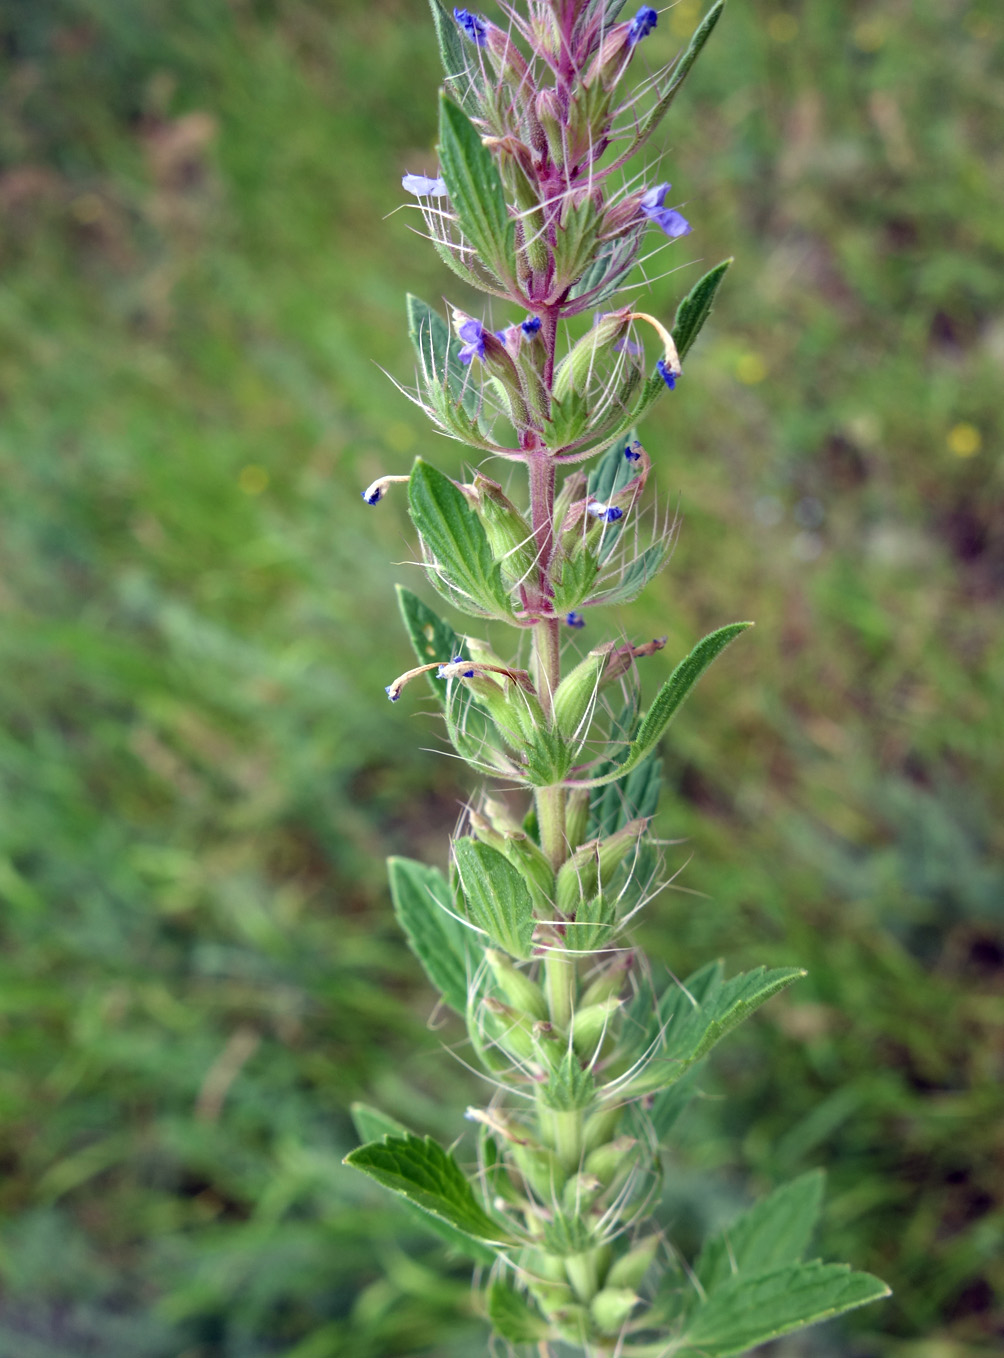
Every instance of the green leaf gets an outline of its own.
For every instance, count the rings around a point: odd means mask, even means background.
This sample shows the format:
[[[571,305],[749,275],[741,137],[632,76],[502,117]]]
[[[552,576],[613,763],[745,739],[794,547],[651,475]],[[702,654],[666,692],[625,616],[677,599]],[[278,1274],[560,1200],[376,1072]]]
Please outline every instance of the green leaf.
[[[653,1098],[652,1103],[646,1114],[646,1121],[654,1131],[658,1142],[662,1144],[675,1124],[697,1094],[696,1073],[692,1070],[668,1089],[658,1092]],[[636,1134],[643,1135],[645,1131],[641,1130]]]
[[[815,1263],[791,1265],[752,1277],[740,1274],[719,1286],[691,1314],[686,1330],[670,1349],[675,1358],[731,1358],[769,1340],[888,1296],[890,1290],[880,1279],[866,1273],[851,1272],[846,1265]]]
[[[409,506],[411,518],[443,574],[431,572],[435,583],[442,578],[451,589],[450,596],[459,608],[477,614],[511,614],[511,605],[502,582],[499,565],[494,561],[484,528],[460,491],[450,479],[421,459],[417,459],[409,481]]]
[[[476,1262],[488,1266],[496,1262],[497,1254],[495,1250],[475,1240],[448,1222],[430,1214],[413,1203],[402,1201],[399,1206],[423,1229],[439,1237],[453,1249],[465,1254]],[[364,1142],[375,1142],[384,1137],[405,1138],[415,1135],[397,1120],[362,1102],[351,1104],[353,1122],[359,1135]]]
[[[572,555],[562,557],[560,579],[554,586],[554,598],[553,605],[556,613],[563,614],[574,610],[590,593],[596,580],[599,564],[595,555],[587,550],[583,549]]]
[[[489,1287],[487,1297],[487,1314],[493,1329],[502,1338],[516,1344],[533,1343],[546,1338],[550,1332],[548,1324],[524,1294],[518,1292],[502,1280],[497,1280]]]
[[[740,622],[725,626],[706,636],[676,668],[660,690],[644,719],[622,762],[613,769],[581,783],[580,786],[598,787],[619,779],[638,764],[653,750],[668,724],[698,679],[727,645],[743,631],[752,626],[752,622]]]
[[[673,339],[681,360],[690,349],[711,312],[718,289],[733,260],[729,258],[719,263],[699,280],[680,304],[677,311],[672,332]]]
[[[758,1274],[800,1261],[807,1248],[819,1213],[824,1183],[824,1174],[819,1170],[810,1172],[779,1188],[740,1216],[726,1228],[706,1242],[695,1265],[696,1278],[707,1293],[739,1273]]]
[[[356,1131],[363,1142],[376,1141],[387,1135],[396,1136],[407,1135],[409,1130],[404,1124],[368,1104],[357,1100],[349,1108]]]
[[[479,399],[477,387],[470,379],[470,372],[459,359],[461,344],[451,333],[449,325],[433,308],[414,295],[407,294],[406,301],[409,335],[418,355],[423,373],[427,378],[434,377],[445,387],[448,397],[454,404],[460,403],[472,419],[476,418]]]
[[[442,176],[446,183],[451,203],[464,234],[482,263],[491,269],[503,280],[507,277],[515,254],[514,226],[508,215],[503,186],[495,164],[477,129],[460,107],[445,96],[440,96],[439,151]]]
[[[724,1037],[769,999],[806,973],[798,968],[781,968],[768,971],[761,967],[723,982],[717,971],[710,974],[713,978],[702,1001],[685,986],[675,986],[665,993],[650,1021],[642,1050],[656,1048],[650,1059],[624,1089],[632,1096],[667,1088],[674,1084]]]
[[[591,804],[590,837],[605,837],[614,833],[632,820],[649,818],[655,814],[662,785],[662,764],[657,755],[651,755],[631,771],[620,785],[611,784],[595,791]]]
[[[615,586],[596,595],[590,602],[595,604],[626,603],[633,601],[666,562],[668,555],[668,544],[664,542],[656,542],[636,557],[624,570],[620,580]]]
[[[397,585],[396,589],[400,611],[418,663],[448,663],[459,653],[461,642],[453,628],[443,620],[415,594],[401,585]],[[445,710],[447,699],[448,682],[430,671],[426,677]]]
[[[475,1241],[503,1247],[515,1243],[512,1236],[480,1206],[466,1177],[454,1158],[430,1137],[421,1138],[410,1133],[361,1146],[345,1157],[344,1163],[360,1170],[416,1207]]]
[[[685,51],[670,70],[668,83],[648,116],[644,121],[628,151],[620,158],[625,160],[634,155],[649,138],[667,112],[722,14],[726,0],[717,0],[695,30]]]
[[[466,1013],[469,974],[473,968],[471,954],[476,945],[472,931],[450,913],[452,898],[448,883],[439,869],[402,857],[387,859],[391,890],[396,915],[412,949],[432,982],[448,1005],[461,1015]]]
[[[468,838],[461,838],[454,842],[453,848],[457,871],[471,922],[485,933],[492,942],[516,958],[529,959],[534,924],[530,893],[519,872],[502,854],[490,846]]]
[[[451,94],[463,105],[476,109],[477,101],[470,84],[471,76],[462,39],[457,24],[440,0],[429,0],[434,25],[436,32],[443,68]]]

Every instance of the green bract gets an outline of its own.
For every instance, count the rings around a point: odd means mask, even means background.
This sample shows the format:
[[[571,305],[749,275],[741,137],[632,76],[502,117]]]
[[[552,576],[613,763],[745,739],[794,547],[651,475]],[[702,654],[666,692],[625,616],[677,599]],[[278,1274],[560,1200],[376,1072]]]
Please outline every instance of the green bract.
[[[722,1358],[885,1295],[884,1283],[841,1266],[805,1261],[823,1185],[813,1174],[778,1189],[711,1239],[684,1270],[676,1267],[653,1215],[661,1194],[664,1142],[696,1091],[699,1067],[720,1040],[805,973],[794,966],[727,977],[715,962],[682,981],[655,983],[626,934],[663,886],[661,843],[651,831],[662,783],[658,744],[701,675],[751,623],[729,622],[692,644],[641,710],[638,664],[658,667],[665,640],[605,641],[595,633],[598,605],[630,603],[668,560],[672,533],[645,534],[643,516],[652,460],[635,435],[636,422],[677,381],[732,261],[718,263],[680,300],[672,328],[645,312],[610,304],[654,230],[674,239],[691,228],[665,201],[669,183],[624,190],[608,146],[637,149],[653,135],[722,14],[716,0],[679,60],[655,74],[640,103],[631,91],[634,54],[659,19],[647,5],[622,21],[620,0],[535,0],[531,25],[503,30],[482,15],[429,0],[446,75],[439,120],[440,179],[419,179],[426,228],[444,259],[465,282],[503,303],[492,318],[464,299],[447,320],[420,299],[408,297],[408,324],[417,359],[418,397],[438,429],[472,447],[474,468],[447,475],[419,458],[408,477],[408,508],[429,582],[461,614],[495,624],[491,641],[463,635],[407,588],[397,592],[415,663],[387,687],[394,701],[421,675],[430,683],[456,754],[502,784],[472,803],[451,845],[449,872],[401,857],[389,860],[396,917],[431,983],[466,1027],[470,1051],[489,1079],[484,1107],[467,1110],[478,1127],[477,1153],[461,1144],[453,1153],[360,1105],[355,1118],[366,1143],[346,1160],[392,1192],[450,1243],[486,1265],[483,1313],[501,1340],[549,1355],[560,1340],[595,1358]],[[565,326],[582,313],[599,313],[573,343]],[[480,464],[485,451],[506,459],[488,475]],[[639,346],[657,336],[655,357]]]

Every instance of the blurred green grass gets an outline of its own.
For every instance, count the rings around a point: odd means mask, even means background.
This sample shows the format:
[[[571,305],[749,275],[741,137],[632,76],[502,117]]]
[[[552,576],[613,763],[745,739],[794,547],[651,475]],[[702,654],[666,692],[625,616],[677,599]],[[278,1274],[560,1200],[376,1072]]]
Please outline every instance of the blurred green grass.
[[[400,501],[366,511],[358,488],[421,451],[459,470],[458,450],[434,440],[378,368],[409,378],[403,290],[438,298],[449,280],[395,210],[400,172],[433,168],[435,49],[422,3],[57,0],[0,11],[0,464],[5,492],[0,558],[0,879],[4,927],[0,972],[0,1358],[236,1358],[468,1353],[484,1345],[465,1276],[342,1169],[350,1099],[364,1095],[449,1140],[477,1084],[440,1049],[459,1034],[426,1028],[431,1001],[389,918],[381,859],[394,851],[439,857],[469,784],[462,770],[421,752],[438,741],[420,700],[388,710],[381,688],[408,660],[390,589],[414,553]],[[704,262],[736,254],[730,285],[679,386],[645,428],[662,498],[684,518],[671,569],[617,624],[682,649],[707,627],[749,615],[759,627],[706,681],[668,740],[665,828],[684,887],[653,908],[642,935],[656,962],[679,974],[718,953],[734,964],[801,962],[810,978],[716,1060],[671,1160],[666,1215],[682,1245],[749,1195],[810,1164],[831,1167],[824,1250],[888,1278],[894,1301],[778,1352],[940,1358],[996,1353],[1001,1332],[1003,871],[1001,850],[1004,497],[1000,464],[1004,162],[998,135],[1003,50],[991,3],[734,3],[670,123],[665,165],[695,225],[648,302],[667,317]],[[651,61],[670,55],[699,12],[680,0],[652,37]]]

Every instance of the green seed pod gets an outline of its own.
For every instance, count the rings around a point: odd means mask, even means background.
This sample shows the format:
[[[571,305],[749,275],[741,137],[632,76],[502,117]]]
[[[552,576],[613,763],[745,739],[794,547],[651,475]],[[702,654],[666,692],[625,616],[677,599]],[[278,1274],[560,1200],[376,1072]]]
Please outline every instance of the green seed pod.
[[[578,849],[560,868],[557,875],[555,900],[558,911],[566,917],[573,917],[582,901],[591,899],[598,890],[599,878],[596,841],[590,841]]]
[[[582,1058],[591,1057],[610,1030],[612,1022],[621,1009],[621,1001],[616,998],[611,998],[598,1003],[580,1008],[574,1014],[572,1027],[573,1045]]]
[[[541,1202],[548,1204],[556,1202],[564,1187],[567,1176],[565,1170],[552,1150],[534,1146],[514,1144],[509,1147],[509,1152],[521,1175]]]
[[[545,1020],[548,1013],[546,999],[540,986],[523,971],[515,966],[507,955],[489,947],[484,952],[484,957],[496,982],[508,1002],[519,1012],[534,1019]]]
[[[603,316],[582,339],[577,342],[569,353],[562,361],[554,376],[553,391],[559,401],[563,400],[572,392],[585,393],[598,362],[612,352],[614,343],[626,337],[629,325],[627,308]]]
[[[604,1187],[600,1179],[586,1173],[578,1173],[569,1178],[563,1190],[561,1202],[563,1212],[568,1215],[578,1215],[587,1211]]]
[[[460,487],[481,521],[493,553],[500,564],[505,582],[510,588],[526,578],[533,571],[536,554],[536,546],[530,525],[504,493],[500,485],[478,473],[471,484]]]
[[[567,739],[583,740],[589,727],[585,720],[595,700],[606,663],[609,646],[604,646],[592,651],[559,684],[554,694],[552,711],[555,727]]]
[[[660,1243],[659,1236],[651,1236],[635,1245],[612,1265],[606,1280],[607,1287],[636,1288],[640,1286],[657,1253]]]
[[[623,1104],[600,1106],[586,1120],[582,1135],[582,1148],[587,1155],[610,1141],[615,1135],[623,1114]]]
[[[493,997],[488,997],[483,1004],[486,1035],[517,1061],[535,1063],[539,1061],[538,1051],[533,1039],[531,1021],[511,1007],[504,1004]]]
[[[618,1333],[640,1299],[632,1289],[604,1287],[590,1302],[590,1313],[597,1327],[602,1333],[610,1335]]]
[[[585,1165],[586,1171],[598,1178],[607,1186],[630,1170],[637,1158],[639,1143],[636,1138],[623,1135],[591,1151],[586,1158]]]
[[[588,789],[569,791],[566,800],[566,835],[570,851],[574,852],[582,843],[588,826],[589,814],[590,793]]]
[[[632,964],[633,954],[629,952],[617,956],[613,961],[603,968],[582,994],[580,1002],[583,1008],[600,1003],[620,994],[627,974]]]

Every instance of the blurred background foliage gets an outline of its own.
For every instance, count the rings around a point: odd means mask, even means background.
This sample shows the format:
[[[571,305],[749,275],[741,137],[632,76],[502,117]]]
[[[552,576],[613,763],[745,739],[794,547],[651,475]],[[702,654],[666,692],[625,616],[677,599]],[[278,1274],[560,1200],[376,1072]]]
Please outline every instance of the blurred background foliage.
[[[391,584],[418,584],[402,497],[369,511],[358,489],[421,451],[458,473],[460,449],[434,439],[380,370],[410,380],[402,292],[463,299],[397,208],[401,171],[432,171],[437,60],[423,0],[53,0],[0,7],[0,468],[0,898],[0,1357],[5,1358],[326,1358],[483,1352],[485,1332],[470,1305],[467,1272],[339,1164],[354,1139],[346,1107],[362,1095],[449,1141],[480,1086],[447,1054],[460,1032],[427,1023],[433,1002],[391,921],[381,861],[391,851],[439,858],[471,781],[460,766],[426,752],[439,738],[419,698],[389,710],[381,686],[409,662]],[[1001,14],[993,0],[734,0],[668,125],[662,164],[696,229],[657,260],[648,308],[668,317],[701,266],[735,253],[729,284],[679,387],[645,427],[662,501],[684,520],[671,569],[614,624],[635,635],[668,632],[670,659],[716,624],[752,616],[760,625],[706,680],[667,740],[667,794],[661,820],[679,887],[651,909],[642,935],[656,965],[680,974],[718,954],[732,966],[800,962],[810,977],[716,1057],[670,1155],[665,1217],[683,1249],[751,1196],[806,1167],[831,1169],[822,1250],[889,1279],[894,1299],[776,1351],[855,1358],[958,1358],[999,1352],[1002,1329],[1004,860],[1002,853],[1004,498],[1000,455],[1004,240]],[[693,0],[677,0],[638,59],[668,59],[700,15]],[[605,637],[599,616],[576,645]]]

